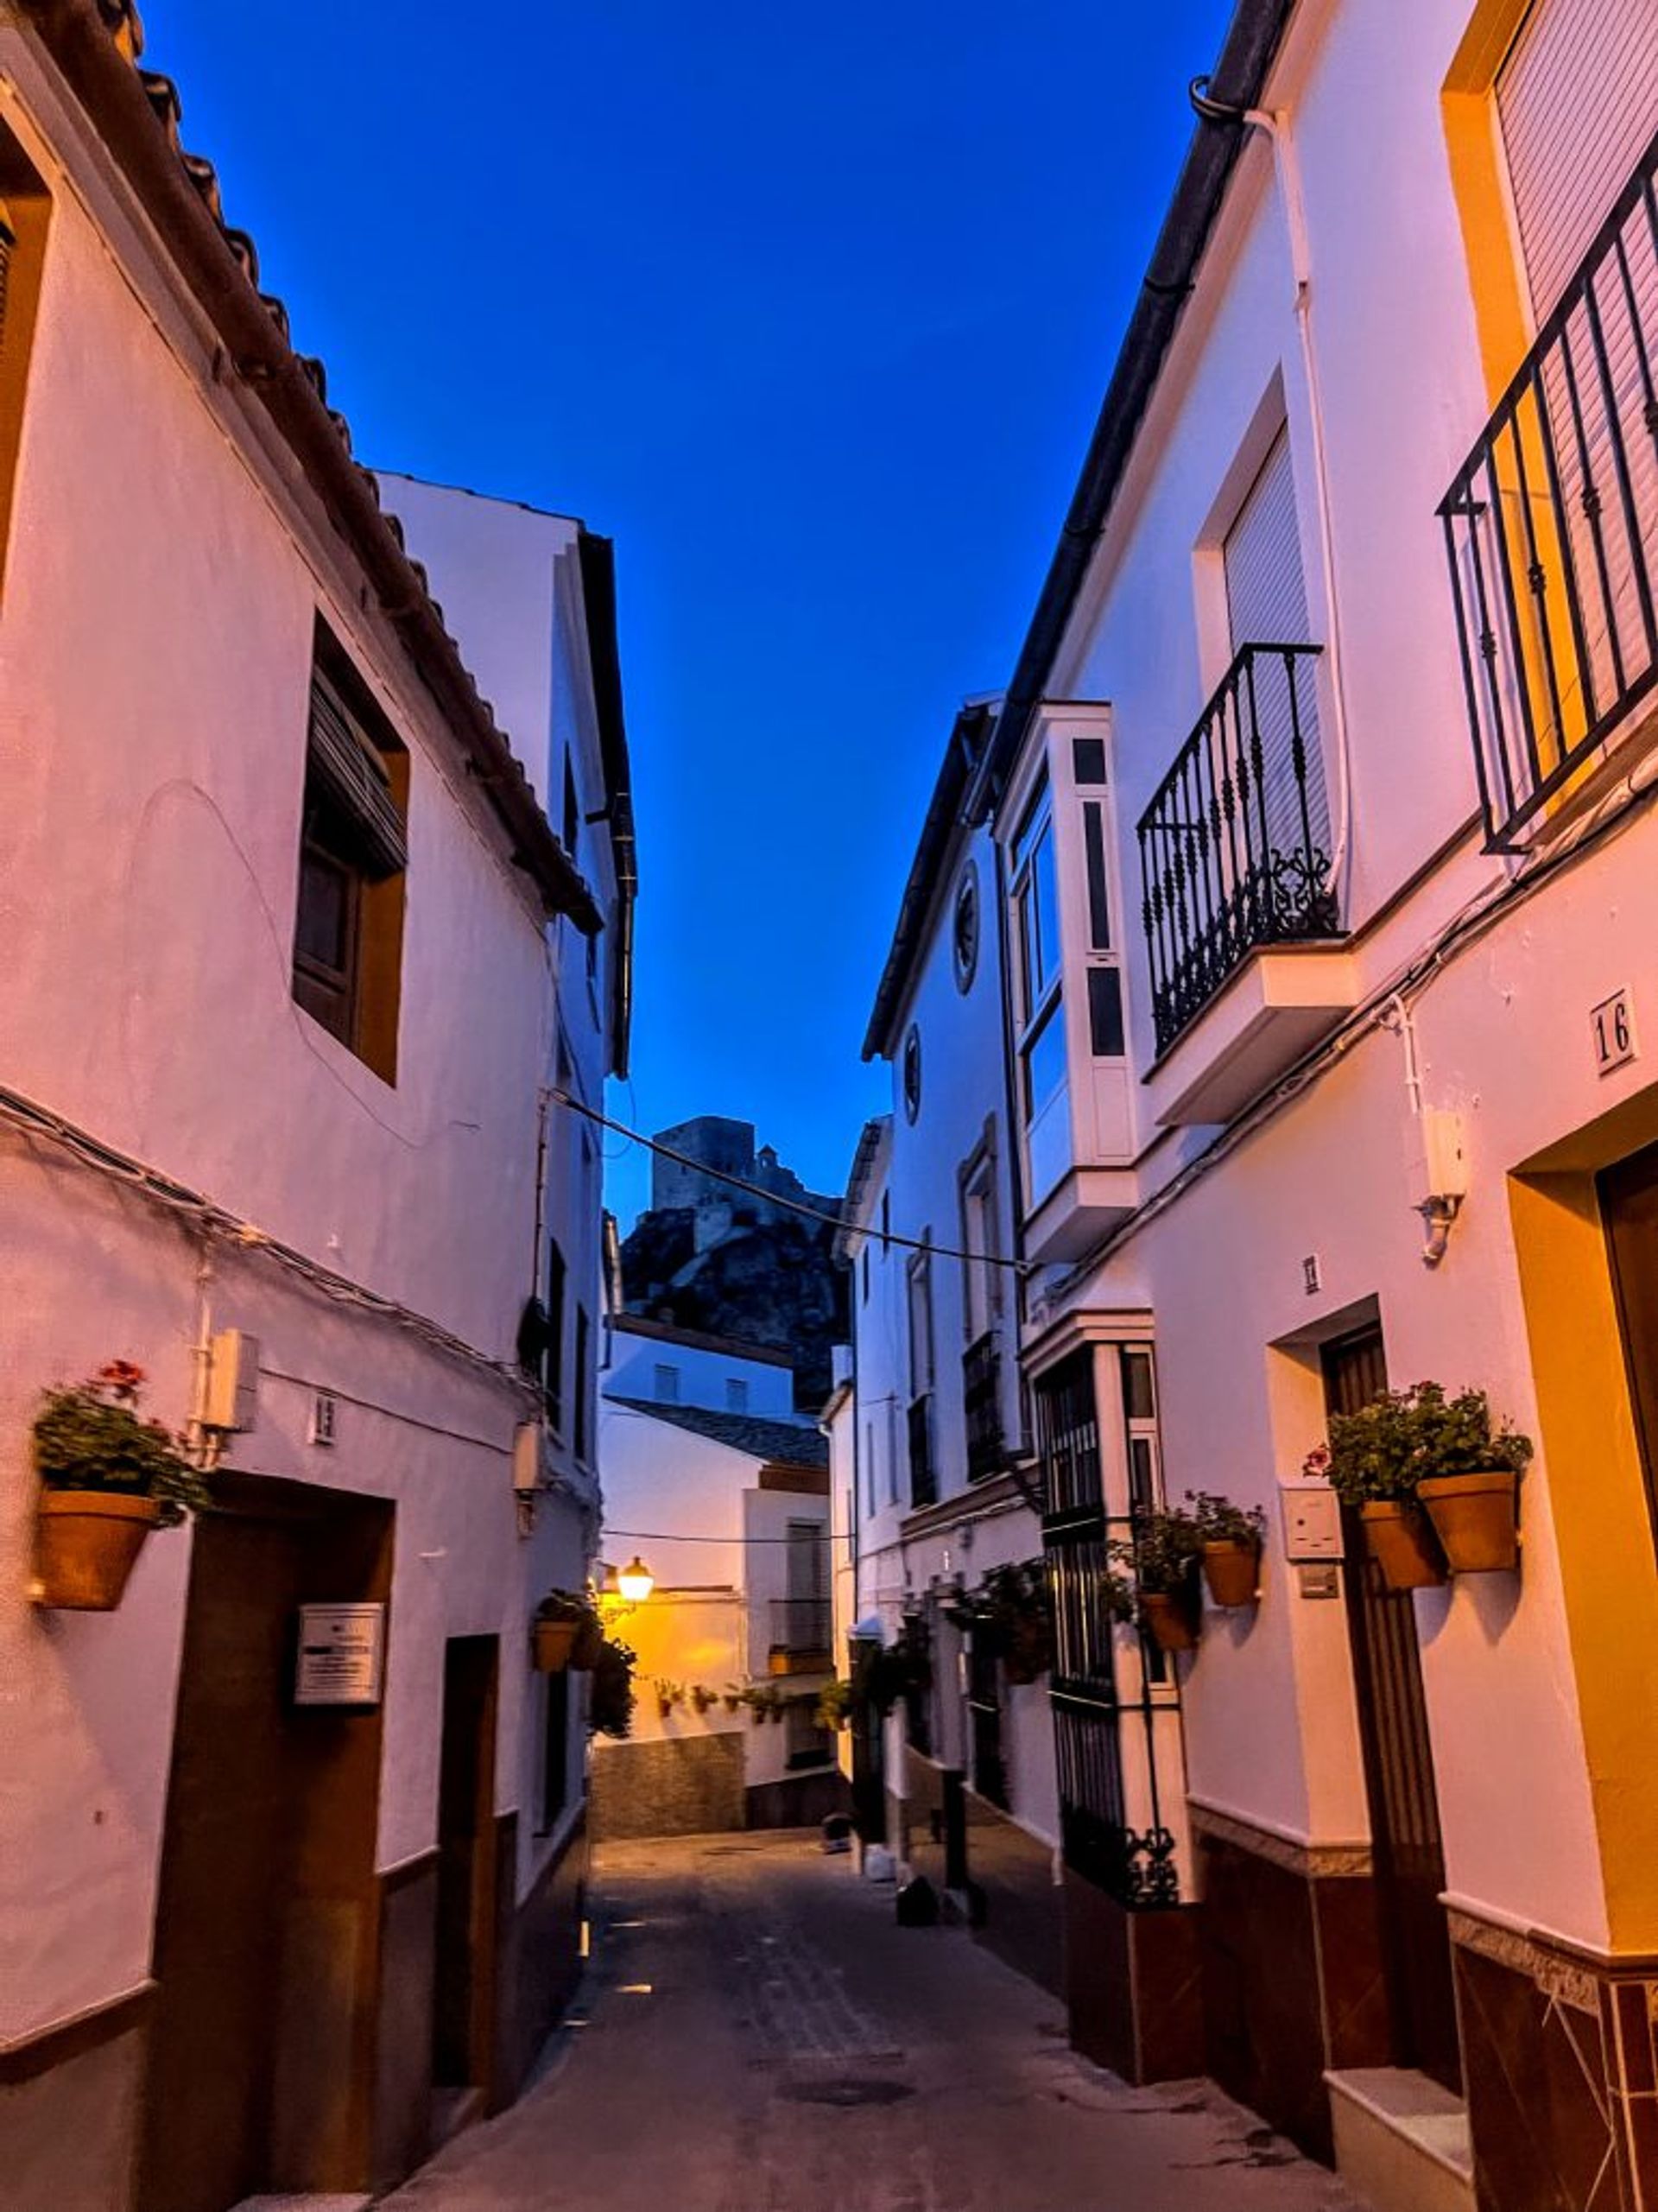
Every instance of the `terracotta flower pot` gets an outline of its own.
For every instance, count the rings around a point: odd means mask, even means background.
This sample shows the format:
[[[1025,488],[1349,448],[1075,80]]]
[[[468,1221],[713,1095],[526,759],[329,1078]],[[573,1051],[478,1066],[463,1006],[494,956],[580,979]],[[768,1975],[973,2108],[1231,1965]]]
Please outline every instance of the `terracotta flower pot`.
[[[1452,1570],[1456,1573],[1511,1570],[1518,1563],[1517,1474],[1511,1469],[1493,1468],[1458,1475],[1427,1479],[1419,1485],[1417,1495],[1426,1507]]]
[[[1194,1649],[1199,1639],[1199,1628],[1191,1599],[1182,1593],[1141,1591],[1138,1602],[1141,1624],[1153,1642],[1167,1652]]]
[[[37,1507],[35,1562],[39,1603],[52,1608],[110,1611],[117,1607],[144,1540],[160,1519],[160,1504],[150,1496],[112,1491],[47,1489],[41,1491]]]
[[[1212,1601],[1220,1608],[1237,1608],[1255,1604],[1258,1594],[1260,1544],[1225,1540],[1206,1543],[1202,1556],[1203,1574]]]
[[[534,1664],[536,1670],[548,1674],[564,1671],[571,1661],[580,1624],[573,1619],[537,1620],[534,1625],[532,1639]]]
[[[1410,1499],[1366,1501],[1362,1506],[1361,1514],[1371,1556],[1376,1560],[1388,1588],[1396,1591],[1442,1585],[1446,1578],[1445,1566],[1433,1531],[1421,1508]]]
[[[570,1651],[568,1663],[573,1670],[591,1672],[598,1664],[604,1640],[602,1625],[597,1619],[587,1617],[577,1624],[574,1639]]]

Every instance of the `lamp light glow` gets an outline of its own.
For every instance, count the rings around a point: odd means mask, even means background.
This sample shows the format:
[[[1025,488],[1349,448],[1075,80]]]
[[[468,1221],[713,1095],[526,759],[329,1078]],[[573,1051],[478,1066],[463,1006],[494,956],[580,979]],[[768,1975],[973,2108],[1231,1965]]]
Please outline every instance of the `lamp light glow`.
[[[648,1599],[655,1586],[655,1577],[647,1565],[636,1554],[626,1566],[617,1571],[617,1586],[620,1594],[629,1604],[639,1604]]]

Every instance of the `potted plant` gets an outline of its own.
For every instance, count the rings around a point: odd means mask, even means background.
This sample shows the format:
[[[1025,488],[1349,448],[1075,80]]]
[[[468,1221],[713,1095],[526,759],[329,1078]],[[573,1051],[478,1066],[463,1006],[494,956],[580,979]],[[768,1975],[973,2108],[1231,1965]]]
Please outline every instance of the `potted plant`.
[[[693,1686],[690,1694],[691,1702],[698,1716],[702,1718],[719,1702],[718,1695],[700,1683]]]
[[[603,1629],[591,1600],[582,1594],[555,1588],[546,1594],[537,1605],[531,1624],[532,1660],[536,1671],[556,1674],[573,1665],[584,1671],[592,1670],[603,1641]]]
[[[1211,1596],[1217,1607],[1232,1608],[1252,1605],[1258,1596],[1259,1569],[1267,1516],[1260,1506],[1242,1508],[1218,1493],[1187,1492],[1199,1542],[1202,1572]]]
[[[1308,1455],[1302,1470],[1310,1479],[1326,1479],[1344,1504],[1360,1513],[1368,1547],[1389,1588],[1395,1591],[1441,1585],[1446,1578],[1443,1554],[1415,1493],[1421,1473],[1418,1388],[1384,1391],[1355,1413],[1330,1415],[1328,1443]]]
[[[1471,1387],[1449,1398],[1436,1383],[1416,1385],[1414,1414],[1421,1440],[1417,1496],[1427,1510],[1452,1570],[1457,1573],[1502,1571],[1515,1569],[1518,1557],[1518,1482],[1534,1451],[1531,1440],[1504,1423],[1494,1431],[1486,1392]]]
[[[137,1410],[146,1375],[135,1363],[117,1359],[82,1384],[46,1391],[31,1429],[39,1488],[36,1520],[35,1595],[41,1605],[66,1609],[111,1610],[118,1605],[143,1542],[153,1528],[174,1525],[210,1503],[206,1479],[190,1460],[184,1441]]]
[[[1203,1543],[1195,1518],[1178,1507],[1153,1508],[1141,1521],[1130,1548],[1139,1619],[1144,1631],[1162,1651],[1173,1652],[1193,1648],[1198,1642],[1201,1619],[1196,1573]]]
[[[742,1706],[744,1696],[740,1685],[729,1681],[722,1695],[722,1702],[728,1714],[736,1714]]]
[[[848,1680],[837,1679],[825,1685],[815,1699],[814,1717],[817,1726],[826,1729],[843,1729],[848,1725],[853,1697],[852,1683]]]
[[[685,1701],[685,1689],[681,1683],[661,1677],[654,1677],[653,1682],[660,1719],[666,1721],[676,1707],[682,1706]]]
[[[623,1740],[630,1734],[635,1702],[634,1677],[637,1653],[620,1638],[604,1635],[592,1674],[587,1721],[592,1732]]]
[[[1016,1687],[1033,1684],[1051,1669],[1054,1658],[1054,1624],[1051,1596],[1044,1562],[1037,1560],[990,1569],[981,1587],[975,1618],[977,1629],[990,1633],[1001,1657],[1008,1682]]]

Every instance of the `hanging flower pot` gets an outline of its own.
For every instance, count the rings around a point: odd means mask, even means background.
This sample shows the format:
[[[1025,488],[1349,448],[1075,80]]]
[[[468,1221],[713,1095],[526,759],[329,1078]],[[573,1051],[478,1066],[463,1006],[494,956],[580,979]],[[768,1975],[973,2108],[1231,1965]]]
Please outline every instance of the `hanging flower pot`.
[[[537,1671],[547,1674],[563,1672],[570,1664],[580,1626],[577,1621],[566,1619],[543,1619],[534,1622],[532,1632],[532,1646],[534,1666]]]
[[[1206,1542],[1201,1556],[1203,1575],[1212,1600],[1218,1607],[1231,1609],[1254,1605],[1258,1595],[1260,1548],[1259,1543],[1224,1540]]]
[[[1416,1493],[1427,1509],[1452,1571],[1458,1573],[1512,1570],[1518,1558],[1517,1473],[1512,1468],[1494,1467],[1486,1470],[1424,1479]]]
[[[1420,1507],[1409,1498],[1365,1501],[1360,1511],[1370,1553],[1379,1565],[1386,1588],[1395,1592],[1442,1585],[1446,1580],[1446,1569],[1433,1531]]]
[[[1142,1589],[1138,1597],[1140,1624],[1152,1641],[1167,1653],[1194,1649],[1199,1640],[1199,1626],[1192,1595],[1187,1591],[1153,1591]]]
[[[35,1553],[36,1600],[44,1606],[63,1609],[106,1611],[117,1607],[145,1539],[161,1520],[161,1502],[153,1497],[115,1490],[43,1489],[38,1502]]]

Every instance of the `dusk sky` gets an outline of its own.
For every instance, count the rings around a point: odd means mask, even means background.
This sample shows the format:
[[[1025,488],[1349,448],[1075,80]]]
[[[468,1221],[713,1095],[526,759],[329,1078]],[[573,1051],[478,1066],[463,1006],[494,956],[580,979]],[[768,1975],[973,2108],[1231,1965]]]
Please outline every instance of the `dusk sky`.
[[[1192,122],[1185,86],[1213,62],[1230,9],[1220,0],[1163,5],[857,0],[820,16],[739,0],[699,9],[641,0],[579,8],[290,0],[277,16],[212,0],[150,0],[146,63],[179,79],[187,144],[218,167],[227,218],[255,236],[265,287],[287,301],[299,348],[321,355],[364,460],[574,514],[615,541],[641,867],[633,1083],[613,1093],[612,1111],[649,1130],[706,1111],[747,1118],[815,1188],[839,1189],[862,1119],[888,1102],[888,1071],[861,1068],[857,1053],[927,796],[959,700],[1006,684]],[[646,1193],[644,1154],[612,1142],[610,1201],[628,1221]]]

